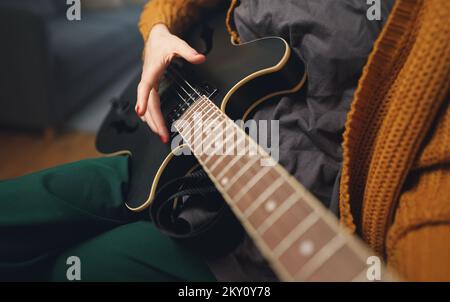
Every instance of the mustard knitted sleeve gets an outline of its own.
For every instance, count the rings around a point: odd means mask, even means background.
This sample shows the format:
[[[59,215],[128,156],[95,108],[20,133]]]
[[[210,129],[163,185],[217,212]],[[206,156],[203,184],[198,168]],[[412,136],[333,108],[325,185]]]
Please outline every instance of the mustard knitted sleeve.
[[[201,9],[205,8],[209,8],[219,4],[220,0],[152,0],[146,4],[141,15],[139,25],[139,29],[145,41],[147,40],[151,28],[156,24],[161,23],[167,25],[170,31],[177,34],[181,33],[193,22],[199,17]]]

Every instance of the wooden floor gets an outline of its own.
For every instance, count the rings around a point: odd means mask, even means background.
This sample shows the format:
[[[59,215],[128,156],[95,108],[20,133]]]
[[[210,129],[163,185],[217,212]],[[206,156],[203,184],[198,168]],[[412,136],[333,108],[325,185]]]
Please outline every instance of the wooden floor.
[[[14,178],[22,175],[58,165],[87,158],[97,157],[101,155],[95,150],[95,135],[93,134],[74,132],[58,133],[52,138],[44,138],[43,133],[36,133],[13,131],[6,131],[0,130],[0,180],[5,179]]]

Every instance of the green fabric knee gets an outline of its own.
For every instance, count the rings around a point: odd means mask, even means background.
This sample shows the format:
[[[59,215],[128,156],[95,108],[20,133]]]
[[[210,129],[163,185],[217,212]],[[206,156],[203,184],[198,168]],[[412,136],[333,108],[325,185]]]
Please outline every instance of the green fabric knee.
[[[0,280],[66,280],[67,258],[71,255],[80,257],[82,264],[82,275],[85,281],[141,281],[214,280],[205,264],[181,248],[169,238],[159,233],[151,223],[146,221],[134,222],[142,217],[132,212],[124,206],[123,197],[129,181],[128,156],[115,156],[85,160],[56,167],[10,180],[0,181]]]
[[[131,219],[129,212],[123,204],[123,193],[128,183],[128,156],[118,156],[85,160],[52,168],[13,179],[0,182],[0,273],[4,271],[25,270],[36,266],[61,250],[104,231],[127,222]]]
[[[81,281],[127,281],[216,281],[206,264],[196,256],[188,252],[171,239],[158,231],[150,221],[140,221],[121,226],[104,233],[63,252],[58,258],[53,267],[51,277],[53,281],[66,281],[77,274]],[[67,263],[69,257],[77,256],[79,263],[79,271],[69,270],[72,277],[67,276],[68,269],[73,267]]]

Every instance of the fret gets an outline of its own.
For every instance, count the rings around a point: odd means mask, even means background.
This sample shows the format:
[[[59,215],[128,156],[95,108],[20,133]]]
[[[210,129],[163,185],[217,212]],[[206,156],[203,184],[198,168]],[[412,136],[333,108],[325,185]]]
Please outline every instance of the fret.
[[[261,237],[268,246],[269,248],[273,249],[280,244],[283,239],[299,224],[312,212],[312,209],[308,209],[301,202],[296,202],[277,219],[273,224],[268,227],[264,233],[262,233]],[[299,201],[299,199],[296,200]]]
[[[224,140],[226,141],[223,142],[223,146],[228,146],[228,141],[230,141],[230,139],[233,139],[238,136],[236,132],[233,132],[233,134]],[[233,151],[236,145],[232,145],[232,150],[231,155],[235,155],[238,153]],[[243,136],[236,141],[240,142],[239,141],[244,139],[245,141],[245,136]],[[212,148],[211,144],[208,148],[208,149]],[[228,154],[226,151],[225,154]],[[228,152],[228,147],[227,150]],[[232,128],[234,128],[233,126]]]
[[[235,165],[240,160],[243,158],[244,158],[244,156],[238,157],[240,156],[234,156],[234,157],[223,169],[216,177],[217,179],[221,179],[229,169]],[[211,166],[211,170],[214,169],[214,166],[215,165]]]
[[[182,114],[180,118],[175,121],[174,125],[176,129],[181,129],[186,124],[187,118],[192,111],[194,107],[197,107],[200,102],[198,100],[194,102],[193,103],[183,114]]]
[[[240,138],[239,131],[235,128],[237,128],[235,124],[231,122],[231,125],[224,130],[228,131],[226,133],[226,138],[224,142],[223,143],[225,150],[224,154],[227,155],[236,155],[235,149],[236,145],[235,142],[238,142],[246,137],[242,135]]]
[[[200,139],[200,141],[198,145],[197,142],[194,142],[190,143],[191,149],[193,152],[193,154],[198,156],[204,153],[202,148],[203,146],[203,141],[207,139],[208,137],[206,133],[201,133],[196,140],[197,141]]]
[[[286,201],[281,204],[275,212],[264,221],[264,223],[257,228],[257,232],[261,234],[265,233],[268,228],[272,225],[296,203],[299,199],[298,195],[295,193],[289,197]]]
[[[246,154],[250,156],[255,156],[259,154],[256,152],[251,152],[257,150],[253,141],[247,138],[249,137],[244,133],[245,134],[242,134],[241,138],[237,140],[235,145],[233,146],[233,150],[236,150],[236,154],[239,155],[244,155]]]
[[[200,163],[202,163],[209,157],[204,153],[203,152],[200,154],[193,153],[198,159]]]
[[[191,124],[196,122],[195,114],[201,112],[208,112],[218,108],[207,99],[204,96],[196,102],[187,110],[183,116],[183,122],[185,123],[180,124],[178,120],[175,127],[182,136],[184,141],[188,144],[190,148],[197,157],[201,161],[205,160],[205,155],[200,148],[204,142],[198,146],[197,143],[200,137],[202,141],[203,141],[209,137],[206,133],[202,133],[202,135],[196,138],[194,142],[191,142],[191,138],[194,137],[195,133],[199,131],[196,129],[192,135],[188,132],[187,134],[186,130],[192,132],[192,128]],[[220,111],[218,111],[211,114],[206,121],[212,117],[223,118],[226,123],[226,117],[222,115]],[[203,121],[204,114],[201,115]],[[200,127],[201,130],[204,127]]]
[[[289,233],[276,247],[273,252],[273,253],[277,258],[281,256],[289,247],[291,247],[295,240],[301,236],[311,227],[318,221],[320,217],[314,212],[311,212],[308,216]],[[308,253],[306,250],[304,254]]]
[[[211,130],[211,132],[217,131],[217,128],[226,121],[221,114],[217,112],[213,112],[201,125],[193,128],[195,129],[193,135],[188,135],[191,133],[185,134],[184,128],[180,133],[185,141],[190,145],[195,154],[199,156],[203,155],[204,151],[203,144],[204,146],[205,141],[209,141],[210,135],[205,131],[204,131],[206,127],[215,126]],[[218,124],[214,126],[213,124],[221,119],[224,119],[223,121]],[[207,122],[207,120],[211,119],[214,118],[214,120]],[[202,120],[206,115],[201,115]],[[192,127],[187,129],[192,130]],[[196,122],[194,118],[193,122]],[[194,141],[191,139],[194,138]]]
[[[322,220],[318,220],[291,244],[278,258],[280,263],[282,264],[291,275],[297,277],[297,275],[307,262],[313,257],[338,234],[326,223]],[[285,232],[286,235],[289,232]]]
[[[246,183],[250,181],[252,174],[250,173],[246,173],[242,174],[240,180],[239,178],[239,183],[235,182],[232,184],[230,184],[231,180],[244,165],[249,161],[251,161],[251,158],[246,156],[242,156],[238,162],[237,162],[224,173],[223,174],[223,169],[216,169],[218,174],[222,174],[220,178],[218,178],[222,185],[224,190],[226,191],[229,196],[233,196],[233,188],[237,186],[242,187]]]
[[[209,138],[209,133],[204,129],[207,127],[205,123],[202,123],[196,126],[194,124],[194,133],[190,136],[185,138],[185,141],[190,144],[193,150],[194,150],[194,154],[199,154],[203,152],[203,147],[202,149],[205,140]],[[210,116],[213,117],[220,118],[220,116],[216,114],[218,113],[214,113]]]
[[[259,159],[259,158],[255,156],[252,156],[251,159],[240,168],[239,172],[234,175],[230,180],[227,185],[225,189],[230,188],[244,173],[248,172],[248,171],[254,163],[255,164]]]
[[[212,155],[207,159],[214,159],[214,163],[209,167],[208,167],[212,174],[215,175],[217,175],[221,170],[222,172],[225,167],[233,158],[233,156],[227,155],[220,155],[222,156],[216,155]]]
[[[226,154],[231,155],[235,155],[237,154],[236,150],[239,143],[244,140],[248,139],[246,135],[242,133],[235,123],[233,122],[231,125],[231,129],[229,130],[233,133],[232,134],[229,139],[227,139],[224,143],[226,144]]]
[[[251,180],[251,181],[246,184],[238,193],[234,198],[235,202],[239,202],[239,201],[262,177],[272,169],[268,167],[262,167]]]
[[[190,116],[191,118],[193,114],[199,110],[202,111],[207,105],[207,104],[202,97],[199,97],[186,111],[183,116],[182,116],[184,120],[187,120]]]
[[[246,136],[244,135],[243,134],[240,138],[236,131],[236,137],[238,137],[235,144],[232,145],[232,154],[240,155],[244,155],[246,154],[245,149],[245,144],[244,145],[244,150],[243,154],[239,154],[239,147],[238,149],[239,144],[244,143],[246,140]],[[235,151],[236,149],[236,153]]]
[[[227,147],[227,142],[234,138],[234,133],[231,134],[226,132],[229,128],[226,122],[225,124],[225,128],[222,132],[212,139],[210,144],[206,145],[204,149],[204,153],[208,155],[227,155],[227,151],[223,149]],[[221,142],[219,141],[219,137],[223,141]],[[220,144],[218,146],[218,140]],[[217,152],[220,150],[222,152]],[[223,138],[225,135],[225,139]],[[230,155],[234,155],[233,153]],[[207,164],[207,162],[204,163]]]
[[[323,247],[304,265],[299,273],[295,276],[297,280],[305,280],[309,277],[325,263],[329,259],[340,249],[345,245],[345,238],[338,234]]]
[[[249,208],[246,209],[244,213],[244,217],[249,217],[262,203],[266,201],[268,197],[280,187],[285,181],[284,179],[280,177],[274,182],[267,187],[256,199]]]
[[[242,216],[243,216],[248,207],[252,205],[254,201],[261,193],[263,191],[275,181],[279,178],[279,174],[274,170],[270,169],[256,184],[252,185],[244,195],[235,203],[238,210],[242,212]],[[249,172],[244,174],[240,177],[238,182],[236,182],[231,186],[227,190],[228,195],[234,198],[241,191],[244,186],[252,181],[260,168],[255,168],[254,165]],[[273,195],[270,196],[273,197]]]
[[[203,118],[207,112],[208,112],[213,109],[210,105],[209,107],[208,104],[209,103],[201,102],[203,100],[199,100],[199,105],[197,109],[192,111],[192,107],[191,109],[184,113],[181,120],[185,122],[180,126],[175,127],[180,131],[178,132],[182,133],[185,129],[189,130],[193,129],[193,125],[190,124],[195,124],[196,120],[196,116],[200,116]],[[184,140],[188,141],[187,139]]]
[[[215,162],[209,167],[210,171],[213,171],[219,164],[223,163],[224,165],[221,170],[222,172],[227,170],[227,168],[234,164],[239,158],[231,156],[230,156],[210,155],[210,158],[215,158]],[[220,174],[215,176],[218,180],[219,179],[221,178]],[[224,161],[224,159],[231,159],[228,161]]]
[[[320,206],[316,208],[314,199],[300,185],[296,185],[284,170],[258,145],[240,128],[235,124],[214,104],[206,97],[202,95],[185,113],[186,120],[175,124],[179,133],[187,143],[211,178],[235,212],[242,219],[247,230],[268,259],[274,266],[276,272],[285,280],[352,280],[364,277],[365,263],[357,252],[358,243],[346,245],[348,237],[339,235],[337,224],[333,219],[323,215]],[[258,160],[267,159],[272,166],[257,165]],[[254,148],[255,156],[251,155]],[[196,128],[201,123],[202,127]]]
[[[220,124],[216,124],[218,123],[220,119],[223,119],[223,117],[220,113],[216,112],[213,112],[207,120],[205,120],[199,129],[202,131],[206,132],[208,133],[204,133],[208,136],[210,136],[212,132],[213,133],[216,128],[218,128],[221,123]],[[195,140],[196,132],[194,132],[194,136],[192,138],[194,138]],[[207,129],[211,132],[208,132],[206,130]],[[208,121],[208,119],[211,119],[211,121]],[[191,138],[189,139],[190,141],[191,139]],[[196,140],[192,141],[195,142],[195,141]]]
[[[216,119],[214,119],[211,123],[217,119],[221,117],[221,115],[220,114],[216,112],[211,112],[213,113],[208,115],[208,113],[212,110],[214,110],[214,108],[211,108],[203,114],[197,112],[194,114],[194,118],[195,118],[196,114],[201,118],[201,124],[196,127],[194,126],[193,128],[195,129],[191,136],[190,136],[185,139],[186,141],[191,142],[193,137],[194,138],[195,138],[198,131],[204,131],[205,127],[204,125],[206,125],[210,119],[217,115]],[[205,120],[203,120],[204,115],[205,116],[208,118]],[[193,120],[193,122],[197,122],[194,120]]]
[[[226,177],[217,178],[217,173],[221,173],[219,172],[222,171],[225,166],[229,165],[232,160],[236,159],[232,156],[222,155],[223,156],[215,155],[211,155],[210,158],[214,158],[214,162],[213,167],[208,167],[209,173],[213,176],[215,180],[223,186],[227,184],[226,183],[230,180]],[[217,172],[213,171],[217,170]]]
[[[204,99],[200,98],[198,100],[193,103],[194,104],[190,106],[181,117],[180,119],[176,121],[174,125],[176,129],[180,129],[186,126],[187,125],[187,121],[191,116],[192,118],[192,114],[196,112],[198,106],[203,105],[206,103],[201,101]],[[181,125],[177,125],[180,124],[181,122]],[[202,107],[201,110],[203,109]]]
[[[285,182],[275,191],[268,197],[266,201],[258,207],[256,209],[252,214],[248,216],[248,220],[251,225],[255,228],[255,230],[262,226],[269,217],[278,210],[280,206],[287,202],[290,197],[291,199],[293,195],[298,198],[298,195],[295,191],[290,185]],[[242,203],[242,200],[239,202]]]
[[[209,155],[207,159],[204,161],[204,165],[207,165],[210,160],[211,160],[213,156],[211,155]],[[234,133],[230,136],[232,137],[228,137],[224,143],[224,144],[230,140],[230,138],[234,138]],[[209,149],[211,147],[210,145]]]
[[[336,252],[312,274],[307,279],[307,281],[323,280],[338,281],[353,281],[366,282],[370,281],[367,277],[367,271],[368,267],[364,259],[359,255],[347,244]],[[392,280],[392,277],[387,270],[383,269],[382,280],[387,281]]]
[[[204,153],[208,156],[208,152],[206,152],[205,143],[209,143],[212,139],[210,134],[205,131],[199,134],[197,136],[191,144],[195,151],[195,154],[199,154]],[[216,125],[212,130],[210,131],[214,133],[217,129],[224,121],[220,122],[222,123]],[[224,117],[219,115],[218,116],[215,120],[215,121]],[[217,137],[223,135],[222,131]],[[205,130],[205,127],[203,127],[203,130]],[[195,137],[195,135],[192,136]],[[213,113],[216,114],[218,113]]]
[[[205,153],[208,154],[208,152],[206,152],[213,144],[215,145],[219,138],[224,136],[224,132],[220,132],[216,137],[214,137],[210,140],[210,144],[206,145],[205,144],[205,143],[209,143],[202,140],[202,144],[203,148],[202,148]],[[216,128],[222,127],[222,124],[226,124],[226,119],[224,119],[217,125],[212,130],[211,128],[211,132],[215,132],[216,130]],[[197,140],[194,140],[193,144],[195,145],[197,142]],[[219,118],[224,118],[221,116],[219,116]]]
[[[181,135],[186,142],[187,140],[185,139],[187,135],[191,135],[191,133],[193,130],[193,128],[191,124],[194,124],[196,119],[195,120],[195,115],[198,114],[198,111],[194,111],[192,115],[188,116],[188,119],[182,121],[184,121],[184,122],[182,126],[176,126],[178,131]]]
[[[227,188],[227,192],[235,201],[237,208],[241,211],[243,215],[247,208],[251,206],[255,200],[261,193],[263,191],[275,181],[280,177],[273,169],[268,170],[268,172],[260,179],[255,183],[249,187],[246,192],[238,201],[235,197],[241,192],[242,188],[250,183],[254,180],[255,176],[260,170],[259,164],[255,164],[249,171],[241,176],[237,182]],[[230,171],[231,175],[237,172]]]
[[[206,167],[209,161],[212,161],[210,160],[214,158],[215,154],[208,154],[204,153],[207,157],[203,163]],[[220,156],[219,160],[218,158],[218,163],[216,160],[215,164],[219,164],[221,160],[225,159],[224,158],[224,156]],[[212,168],[211,166],[210,168]]]

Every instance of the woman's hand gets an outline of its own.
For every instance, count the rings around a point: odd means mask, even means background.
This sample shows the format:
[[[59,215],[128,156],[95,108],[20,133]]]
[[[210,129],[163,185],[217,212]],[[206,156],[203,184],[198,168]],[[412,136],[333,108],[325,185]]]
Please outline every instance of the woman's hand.
[[[183,58],[189,62],[195,64],[199,64],[205,62],[205,56],[199,53],[188,45],[185,41],[170,33],[166,25],[161,24],[157,24],[152,29],[146,44],[142,74],[137,93],[137,102],[135,110],[142,120],[146,122],[155,133],[159,135],[163,143],[168,143],[169,135],[160,107],[160,100],[157,91],[160,77],[168,66],[173,58],[178,56]]]

